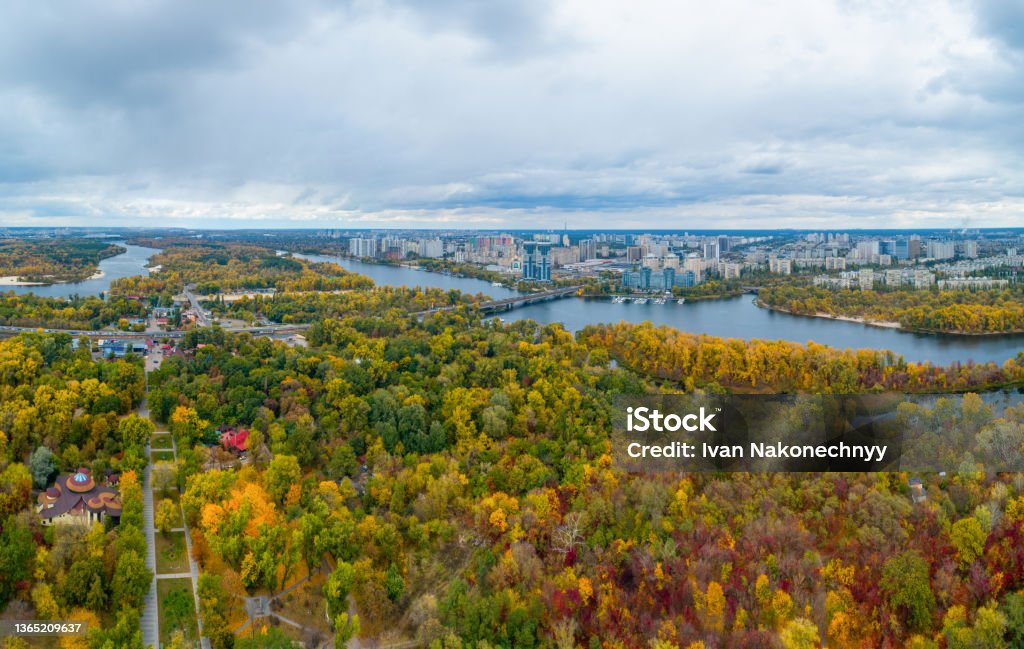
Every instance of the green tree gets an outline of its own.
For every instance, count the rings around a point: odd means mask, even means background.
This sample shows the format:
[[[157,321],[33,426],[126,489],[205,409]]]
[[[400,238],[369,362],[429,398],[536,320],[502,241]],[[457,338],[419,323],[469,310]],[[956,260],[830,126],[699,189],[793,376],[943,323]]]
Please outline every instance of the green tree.
[[[391,564],[385,574],[385,588],[389,599],[396,601],[402,597],[405,587],[405,583],[400,571],[395,564]]]
[[[820,646],[820,636],[817,626],[812,622],[804,618],[795,618],[787,623],[780,632],[780,639],[784,649],[815,649]]]
[[[344,612],[335,617],[334,621],[335,637],[335,649],[345,649],[348,645],[349,641],[359,633],[359,620],[357,615],[349,616],[348,612]]]
[[[329,607],[329,611],[333,611],[336,615],[347,610],[348,606],[348,598],[355,581],[355,570],[352,565],[344,561],[339,561],[335,569],[331,573],[322,589]]]
[[[1024,646],[1024,591],[1018,591],[1009,595],[1004,599],[1000,609],[1007,621],[1007,638],[1010,642],[1011,646],[1019,647]]]
[[[21,518],[11,516],[3,525],[3,529],[0,533],[0,587],[0,610],[4,607],[14,594],[17,582],[27,579],[30,575],[30,562],[35,554],[35,545],[30,530]]]
[[[113,591],[115,603],[121,607],[139,608],[148,590],[153,577],[152,571],[147,568],[143,559],[134,549],[121,553],[116,562],[113,579]]]
[[[282,455],[277,455],[271,461],[264,475],[264,486],[267,491],[278,503],[282,503],[291,486],[299,483],[301,476],[301,470],[296,456]]]
[[[903,612],[909,627],[914,630],[926,630],[931,623],[936,601],[929,582],[929,567],[927,561],[914,551],[906,551],[887,560],[883,567],[881,585],[888,598],[889,605],[893,610]]]
[[[152,434],[155,430],[155,425],[147,418],[140,417],[138,414],[132,413],[121,419],[118,424],[118,431],[122,441],[124,448],[142,448],[148,443]]]
[[[180,525],[180,518],[179,509],[176,503],[170,499],[166,498],[160,501],[156,509],[154,520],[156,528],[166,537],[172,529]]]
[[[190,448],[201,440],[210,426],[209,421],[201,418],[194,408],[183,406],[178,406],[171,416],[170,429],[176,440],[179,448]]]
[[[40,446],[31,454],[29,464],[30,470],[35,486],[40,489],[45,488],[56,469],[56,463],[53,454],[50,449],[44,446]]]
[[[953,524],[950,531],[950,539],[957,551],[961,566],[966,569],[976,559],[982,554],[987,535],[981,522],[976,518],[972,516],[960,520]]]

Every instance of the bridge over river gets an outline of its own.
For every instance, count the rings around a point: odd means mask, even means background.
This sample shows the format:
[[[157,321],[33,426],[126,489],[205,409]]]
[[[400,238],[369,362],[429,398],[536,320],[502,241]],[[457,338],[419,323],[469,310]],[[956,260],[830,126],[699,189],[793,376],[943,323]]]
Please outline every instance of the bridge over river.
[[[540,292],[532,293],[496,300],[478,303],[477,306],[482,313],[491,313],[511,310],[515,308],[566,297],[579,295],[582,286],[563,287]],[[445,306],[411,314],[419,317],[454,310],[457,306]]]

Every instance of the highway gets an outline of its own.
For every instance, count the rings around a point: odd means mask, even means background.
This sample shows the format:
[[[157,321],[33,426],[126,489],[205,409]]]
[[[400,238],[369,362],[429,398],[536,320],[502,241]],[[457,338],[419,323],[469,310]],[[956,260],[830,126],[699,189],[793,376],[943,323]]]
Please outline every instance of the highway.
[[[85,336],[93,338],[157,339],[168,338],[176,339],[183,337],[188,331],[183,330],[140,332],[131,332],[108,330],[73,330],[31,327],[0,326],[0,335],[7,334],[12,335],[29,332],[58,333],[64,333],[74,336]],[[295,324],[291,325],[271,325],[256,327],[225,327],[223,331],[234,332],[246,332],[256,335],[270,335],[297,332],[307,330],[312,324]]]
[[[14,335],[27,332],[62,333],[93,338],[158,339],[167,338],[176,339],[184,337],[188,330],[133,332],[106,330],[74,330],[47,328],[6,326],[0,324],[0,335]],[[568,297],[580,291],[581,286],[571,286],[499,300],[482,302],[477,305],[480,310],[484,312],[509,310],[532,303]],[[268,325],[252,327],[223,327],[224,331],[239,333],[246,332],[255,335],[274,335],[304,331],[310,328],[312,324],[292,324],[288,325]],[[210,313],[202,308],[191,287],[185,287],[184,294],[191,304],[197,315],[197,323],[203,327],[212,326],[212,318]],[[437,308],[408,315],[421,316],[453,310],[456,306]]]
[[[177,339],[182,337],[188,332],[184,330],[133,332],[106,330],[74,330],[47,328],[6,326],[0,325],[0,335],[7,334],[14,335],[27,332],[60,333],[66,333],[75,336],[86,336],[92,338],[158,339],[167,338]],[[303,331],[309,328],[312,324],[293,324],[289,325],[266,325],[254,327],[223,327],[224,331],[233,332],[246,332],[256,335],[271,335]],[[184,289],[184,293],[197,315],[197,323],[203,327],[211,327],[213,322],[210,312],[202,308],[190,285]]]

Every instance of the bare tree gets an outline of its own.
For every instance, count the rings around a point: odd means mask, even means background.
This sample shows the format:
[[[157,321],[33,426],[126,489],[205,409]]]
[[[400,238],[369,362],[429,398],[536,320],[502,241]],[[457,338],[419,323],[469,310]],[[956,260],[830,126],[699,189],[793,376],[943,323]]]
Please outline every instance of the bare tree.
[[[552,548],[564,556],[576,547],[583,544],[581,532],[582,522],[582,515],[578,512],[573,512],[564,517],[563,522],[554,531],[552,537]]]

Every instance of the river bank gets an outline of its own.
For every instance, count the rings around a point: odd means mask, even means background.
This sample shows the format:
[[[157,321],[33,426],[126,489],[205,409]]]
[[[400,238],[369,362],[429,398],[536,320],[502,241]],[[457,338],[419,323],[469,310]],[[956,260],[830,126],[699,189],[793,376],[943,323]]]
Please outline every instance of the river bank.
[[[0,277],[0,286],[41,286],[45,284],[38,282],[22,281],[19,276],[13,275],[15,276],[6,276]]]
[[[98,270],[88,277],[83,279],[63,279],[45,282],[43,281],[36,281],[22,280],[20,276],[15,275],[5,276],[0,276],[0,286],[24,287],[39,286],[52,286],[64,284],[72,284],[104,278],[105,274],[103,270]]]
[[[62,279],[47,283],[39,282],[22,282],[18,276],[0,277],[0,289],[21,294],[32,293],[39,296],[66,298],[74,295],[85,296],[102,294],[109,290],[112,281],[125,277],[148,274],[147,265],[151,257],[159,251],[158,249],[119,243],[120,253],[102,259],[91,273],[82,279]]]
[[[753,303],[760,308],[797,317],[815,318],[856,323],[867,326],[899,330],[904,332],[920,334],[978,337],[1016,336],[1024,334],[1024,330],[999,331],[987,332],[974,332],[955,330],[939,330],[920,328],[906,327],[898,322],[867,319],[862,316],[843,316],[820,312],[813,314],[796,313],[786,309],[765,304],[759,299],[755,299]]]

